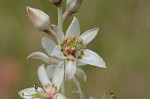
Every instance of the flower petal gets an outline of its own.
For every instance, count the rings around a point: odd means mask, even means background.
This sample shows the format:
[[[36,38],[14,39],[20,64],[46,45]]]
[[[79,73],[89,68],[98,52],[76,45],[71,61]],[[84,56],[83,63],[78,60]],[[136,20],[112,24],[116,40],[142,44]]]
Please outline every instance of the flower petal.
[[[72,22],[66,32],[65,37],[65,38],[69,38],[73,36],[77,36],[75,37],[78,38],[80,34],[80,27],[78,19],[75,17],[74,18]]]
[[[65,71],[65,76],[66,80],[65,78],[66,82],[69,82],[74,76],[76,72],[76,61],[74,60],[75,61],[70,61],[66,60],[65,63],[66,66]]]
[[[97,27],[98,28],[94,28],[86,31],[82,34],[80,35],[82,36],[78,37],[83,39],[83,44],[86,45],[93,40],[96,36],[98,32],[99,28]]]
[[[53,77],[52,82],[57,88],[57,92],[59,90],[64,77],[64,62],[63,62],[59,65],[61,66],[56,66]]]
[[[55,93],[54,99],[67,99],[65,96],[59,93],[57,93],[56,95]]]
[[[30,58],[38,59],[43,61],[47,63],[48,64],[58,64],[60,62],[54,58],[48,56],[44,53],[40,52],[35,52],[31,53],[27,58],[29,59]]]
[[[77,66],[83,66],[87,65],[87,64],[80,61],[77,61],[76,65],[77,63]]]
[[[43,47],[49,56],[50,56],[53,50],[56,45],[56,43],[54,41],[47,37],[43,37],[41,42]]]
[[[82,58],[78,60],[80,61],[87,64],[93,65],[99,67],[106,68],[105,62],[103,60],[98,54],[90,50],[86,49],[82,51],[84,51],[84,54]]]
[[[46,71],[44,65],[40,65],[42,66],[39,66],[38,71],[38,75],[39,79],[43,86],[46,92],[49,92],[51,88],[51,82],[48,77],[46,73]]]
[[[62,59],[66,58],[62,52],[61,50],[61,46],[59,45],[57,45],[54,49],[51,55],[51,56],[55,56]]]
[[[32,95],[37,93],[36,92],[36,91],[34,87],[30,87],[32,88],[27,88],[20,91],[18,93],[22,98],[27,99],[32,99],[33,98]],[[45,91],[41,88],[39,86],[37,90],[37,91],[41,92],[41,93]],[[37,97],[36,99],[38,99]]]
[[[85,82],[87,79],[87,77],[85,71],[80,68],[77,68],[76,75],[75,73],[76,76],[82,78]]]
[[[46,67],[46,71],[49,78],[50,79],[53,77],[54,73],[54,71],[57,65],[50,65]]]
[[[53,30],[56,32],[56,38],[59,45],[64,41],[64,33],[62,32],[63,31],[59,29],[56,25],[52,25]]]

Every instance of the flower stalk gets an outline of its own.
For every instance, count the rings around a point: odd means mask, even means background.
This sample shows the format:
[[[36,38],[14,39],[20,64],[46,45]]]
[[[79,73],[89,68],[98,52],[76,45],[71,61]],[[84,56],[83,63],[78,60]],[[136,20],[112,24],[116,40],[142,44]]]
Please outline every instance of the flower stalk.
[[[62,13],[62,7],[60,6],[61,7],[57,7],[58,15],[58,26],[60,30],[63,30],[63,26]]]
[[[63,23],[62,10],[62,6],[58,6],[60,7],[57,7],[58,15],[58,27],[62,32],[63,30]],[[62,81],[61,92],[61,93],[67,96],[66,88],[65,79]],[[64,73],[64,79],[65,77],[65,72]],[[65,66],[64,65],[64,69],[65,71]],[[64,64],[65,64],[65,63],[64,62]]]

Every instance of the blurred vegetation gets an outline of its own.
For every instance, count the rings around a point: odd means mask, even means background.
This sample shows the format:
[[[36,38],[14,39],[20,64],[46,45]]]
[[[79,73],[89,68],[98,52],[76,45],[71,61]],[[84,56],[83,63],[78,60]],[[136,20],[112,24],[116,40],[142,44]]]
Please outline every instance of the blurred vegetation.
[[[97,26],[100,27],[100,31],[95,40],[91,42],[87,47],[97,52],[105,61],[107,65],[108,69],[103,69],[90,66],[82,67],[87,72],[88,80],[87,82],[81,84],[84,92],[87,95],[91,95],[97,98],[97,99],[101,99],[102,94],[106,91],[114,91],[117,99],[150,99],[150,94],[149,96],[150,88],[149,84],[150,82],[149,76],[150,74],[149,70],[150,48],[149,44],[150,42],[150,0],[84,0],[79,13],[74,15],[79,19],[81,27],[81,31],[84,32],[84,31]],[[10,97],[13,99],[20,99],[17,93],[21,89],[33,86],[33,82],[37,83],[41,86],[38,80],[37,75],[37,68],[42,62],[35,60],[26,60],[27,55],[35,51],[44,51],[41,45],[41,39],[45,34],[34,29],[27,15],[25,7],[29,5],[29,6],[34,7],[40,9],[49,14],[51,18],[53,23],[57,23],[57,15],[55,7],[46,0],[1,0],[0,7],[0,46],[0,63],[8,57],[14,58],[16,62],[16,60],[21,64],[18,70],[20,78],[18,79],[18,83],[15,88],[11,89],[12,93]],[[68,26],[73,18],[68,18],[70,19],[65,22],[65,30]],[[5,65],[0,65],[0,70],[3,66]],[[1,89],[0,93],[5,93]],[[2,83],[3,79],[1,79],[0,83]]]

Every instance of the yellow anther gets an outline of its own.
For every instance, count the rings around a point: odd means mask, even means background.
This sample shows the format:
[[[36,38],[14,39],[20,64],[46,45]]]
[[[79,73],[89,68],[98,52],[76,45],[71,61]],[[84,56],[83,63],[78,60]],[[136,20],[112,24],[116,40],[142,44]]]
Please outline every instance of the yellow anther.
[[[56,85],[54,88],[55,92],[57,89]]]
[[[73,50],[69,49],[71,50],[67,50],[71,53],[73,53]]]
[[[81,51],[79,56],[76,58],[81,59],[82,59],[84,54],[84,51]]]
[[[75,59],[71,58],[71,61],[74,62],[74,60]]]
[[[71,43],[71,39],[67,39],[67,44],[70,44]]]
[[[50,83],[48,83],[43,86],[46,88],[50,87]]]
[[[82,55],[81,55],[76,58],[81,59],[82,59]]]
[[[70,50],[71,48],[72,47],[69,46],[65,47],[65,50]]]
[[[67,56],[67,54],[66,53],[62,53],[65,55],[63,56]]]
[[[65,41],[64,40],[61,44],[62,48],[65,44]]]
[[[74,49],[75,51],[75,47],[71,47],[72,52]]]
[[[83,56],[84,55],[84,51],[82,51],[79,53]]]
[[[53,83],[52,85],[53,89],[55,86]]]
[[[83,46],[83,42],[79,42],[81,43],[77,43]]]
[[[74,34],[71,38],[72,41],[75,41],[76,40],[76,36]]]
[[[77,43],[81,44],[82,42],[83,44],[83,39],[81,38],[77,40]]]
[[[57,90],[57,86],[54,85],[56,84],[52,84],[52,88],[54,88],[55,92]]]
[[[83,44],[79,44],[79,43],[76,45],[80,47],[83,46]]]
[[[71,59],[69,58],[67,58],[67,61],[71,61]]]
[[[67,62],[68,61],[74,62],[74,59],[72,58],[67,58]]]
[[[63,52],[63,49],[60,50]]]

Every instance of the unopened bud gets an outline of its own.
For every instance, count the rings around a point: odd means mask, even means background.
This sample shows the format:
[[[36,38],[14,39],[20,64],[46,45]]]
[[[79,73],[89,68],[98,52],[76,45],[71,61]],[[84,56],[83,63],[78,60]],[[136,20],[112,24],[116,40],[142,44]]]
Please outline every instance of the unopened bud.
[[[50,21],[50,17],[48,15],[42,11],[34,8],[28,7],[26,7],[27,12],[30,19],[32,23],[37,30],[44,31],[50,31],[51,25]]]
[[[82,2],[82,0],[67,0],[66,5],[66,10],[70,11],[75,13],[78,12],[79,9]]]
[[[78,12],[79,9],[83,0],[67,0],[66,5],[66,11],[63,16],[64,18],[64,20],[73,14],[77,12]]]
[[[48,0],[51,2],[56,6],[58,7],[61,6],[62,0]]]

